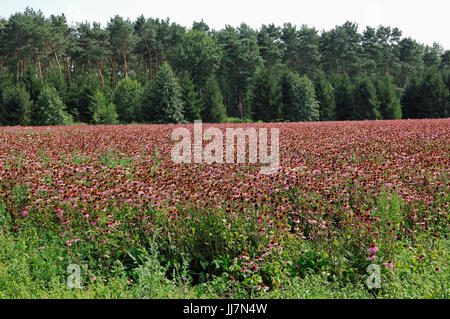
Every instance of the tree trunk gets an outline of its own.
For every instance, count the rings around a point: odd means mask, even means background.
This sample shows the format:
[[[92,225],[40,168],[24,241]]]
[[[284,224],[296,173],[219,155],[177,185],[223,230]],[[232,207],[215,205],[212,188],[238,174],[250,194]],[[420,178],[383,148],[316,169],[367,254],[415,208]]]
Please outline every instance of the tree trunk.
[[[124,65],[125,77],[128,78],[128,67],[126,54],[125,50],[122,49],[122,53]]]
[[[72,84],[71,80],[70,69],[67,55],[65,59],[66,70],[69,82],[69,87],[71,87],[71,82]]]
[[[20,67],[20,60],[18,60],[17,63],[16,77],[16,81],[19,81]]]
[[[154,79],[153,78],[152,65],[152,55],[151,50],[148,44],[146,39],[144,39],[144,41],[147,51],[149,55],[149,64],[150,76],[150,80]]]
[[[114,88],[114,84],[115,70],[115,65],[114,61],[111,56],[110,58],[111,66],[112,67],[111,76],[111,88]]]
[[[61,66],[59,61],[58,56],[56,52],[56,51],[53,46],[51,48],[53,53],[55,57],[56,62],[58,66],[59,71],[60,75],[62,73]]]
[[[35,48],[36,59],[37,61],[38,67],[40,78],[44,77],[42,75],[42,73],[41,65],[40,61],[38,48]]]

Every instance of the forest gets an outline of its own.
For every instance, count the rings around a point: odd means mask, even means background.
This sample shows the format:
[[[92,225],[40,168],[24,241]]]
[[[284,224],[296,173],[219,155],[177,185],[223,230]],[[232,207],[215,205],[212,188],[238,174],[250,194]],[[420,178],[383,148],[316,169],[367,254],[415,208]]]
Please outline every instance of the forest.
[[[391,26],[366,27],[362,33],[358,31],[358,25],[348,21],[327,31],[305,25],[297,26],[286,22],[282,27],[271,24],[254,29],[244,23],[237,27],[227,26],[220,30],[213,30],[203,21],[193,23],[190,29],[169,20],[147,18],[142,15],[134,21],[115,15],[104,28],[98,23],[82,22],[69,25],[64,14],[47,17],[40,11],[28,8],[7,18],[0,18],[0,124],[9,126],[85,124],[150,123],[185,123],[200,119],[206,122],[238,122],[323,121],[425,118],[447,118],[450,113],[450,52],[436,42],[431,46],[422,44],[409,37],[403,37],[400,29]]]

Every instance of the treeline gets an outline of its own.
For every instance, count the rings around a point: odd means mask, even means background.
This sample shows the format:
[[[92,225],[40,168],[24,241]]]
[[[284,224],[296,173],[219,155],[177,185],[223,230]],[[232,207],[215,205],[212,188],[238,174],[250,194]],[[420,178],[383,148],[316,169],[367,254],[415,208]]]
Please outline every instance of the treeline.
[[[361,34],[354,23],[348,22],[331,30],[321,32],[305,25],[298,27],[288,23],[280,27],[270,24],[256,30],[243,23],[237,28],[227,26],[220,31],[212,30],[203,21],[195,23],[188,29],[170,21],[140,17],[134,22],[115,15],[103,29],[98,23],[78,23],[74,26],[69,26],[64,15],[45,17],[41,12],[28,8],[23,12],[13,14],[7,20],[0,18],[0,125],[56,125],[76,122],[91,123],[170,123],[191,122],[199,118],[206,122],[241,121],[312,121],[448,117],[450,113],[449,91],[450,53],[437,43],[432,46],[423,45],[410,38],[403,38],[400,29],[388,27],[368,28]]]

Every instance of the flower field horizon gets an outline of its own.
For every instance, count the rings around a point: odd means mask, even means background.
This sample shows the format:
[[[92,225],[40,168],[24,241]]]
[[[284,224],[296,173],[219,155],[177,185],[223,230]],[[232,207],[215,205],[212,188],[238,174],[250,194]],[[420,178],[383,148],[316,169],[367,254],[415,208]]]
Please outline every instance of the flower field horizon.
[[[10,298],[53,296],[67,298],[197,298],[412,298],[448,298],[449,269],[448,264],[448,230],[450,154],[450,119],[428,120],[357,121],[351,122],[203,124],[207,128],[279,128],[279,168],[275,174],[260,174],[259,164],[247,163],[174,163],[171,159],[171,132],[179,126],[193,130],[193,124],[68,126],[50,127],[0,127],[0,296]],[[67,268],[71,264],[80,265],[82,289],[66,288]],[[378,265],[380,285],[367,284],[375,274],[366,272],[369,265]]]

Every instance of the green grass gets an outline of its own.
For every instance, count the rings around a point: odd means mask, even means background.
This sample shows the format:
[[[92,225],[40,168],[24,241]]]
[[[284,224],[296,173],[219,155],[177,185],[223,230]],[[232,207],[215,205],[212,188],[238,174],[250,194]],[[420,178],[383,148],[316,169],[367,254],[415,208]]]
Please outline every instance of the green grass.
[[[25,227],[19,230],[9,230],[10,221],[2,206],[0,218],[0,298],[255,298],[448,298],[450,277],[448,266],[450,263],[448,249],[450,244],[448,239],[439,239],[431,243],[426,240],[414,244],[405,242],[398,246],[394,258],[395,268],[387,271],[381,264],[382,288],[373,290],[367,289],[364,275],[357,280],[353,277],[340,276],[335,267],[346,267],[344,261],[335,265],[330,262],[330,256],[323,247],[310,243],[292,241],[280,255],[281,259],[275,256],[267,262],[265,271],[261,275],[271,273],[275,284],[267,292],[248,289],[255,278],[245,279],[235,285],[230,280],[230,275],[233,271],[233,264],[228,266],[228,270],[214,276],[211,270],[206,276],[206,282],[194,283],[186,266],[171,267],[160,254],[163,249],[158,244],[156,239],[151,239],[145,249],[141,247],[134,247],[135,251],[129,250],[132,261],[127,263],[116,260],[107,266],[90,266],[86,260],[90,251],[82,247],[68,250],[59,234],[48,229],[41,229],[34,227]],[[68,276],[67,267],[73,263],[79,264],[81,269],[81,289],[68,289],[66,284]],[[302,271],[294,272],[291,267],[280,264],[288,256],[294,263],[302,267]],[[184,243],[198,248],[201,243]],[[422,260],[417,259],[418,254],[424,256]],[[88,280],[95,275],[96,281]],[[133,284],[128,280],[133,277]]]

